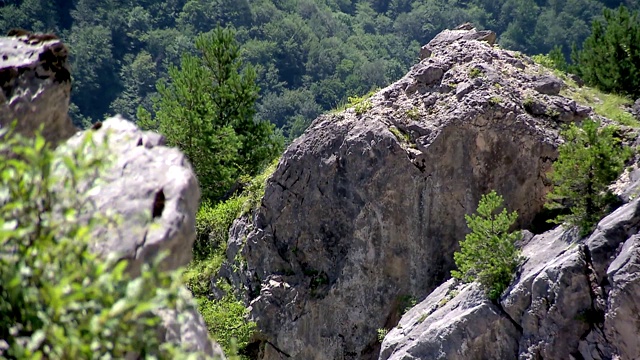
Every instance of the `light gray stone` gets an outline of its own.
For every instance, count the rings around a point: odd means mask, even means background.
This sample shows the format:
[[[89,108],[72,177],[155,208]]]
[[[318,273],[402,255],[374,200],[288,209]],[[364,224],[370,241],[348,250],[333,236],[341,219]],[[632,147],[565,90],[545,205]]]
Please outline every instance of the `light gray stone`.
[[[163,261],[163,269],[171,270],[187,264],[192,258],[191,250],[195,235],[195,215],[199,204],[200,192],[196,177],[184,155],[177,149],[163,146],[161,138],[152,133],[140,131],[134,124],[120,117],[114,117],[106,120],[98,130],[86,130],[94,132],[93,139],[98,144],[108,140],[108,149],[112,159],[112,164],[103,177],[100,184],[89,191],[89,197],[100,212],[111,211],[118,216],[120,222],[116,228],[101,226],[94,230],[94,250],[102,254],[118,253],[124,259],[129,260],[129,270],[134,276],[138,274],[143,263],[152,261],[160,251],[167,251],[171,254]],[[66,146],[77,147],[84,137],[82,132],[68,140]]]
[[[72,124],[68,115],[71,87],[67,48],[61,41],[56,39],[41,41],[28,38],[24,37],[0,37],[0,89],[0,128],[8,127],[15,119],[17,123],[15,130],[19,133],[30,137],[42,126],[42,134],[46,140],[55,145],[67,139],[74,134],[77,130]]]
[[[399,324],[386,335],[381,347],[379,360],[418,360],[441,359],[459,360],[490,359],[513,359],[517,357],[519,332],[517,327],[505,316],[497,306],[488,300],[483,290],[476,284],[455,287],[452,280],[440,286],[423,301],[405,314]]]

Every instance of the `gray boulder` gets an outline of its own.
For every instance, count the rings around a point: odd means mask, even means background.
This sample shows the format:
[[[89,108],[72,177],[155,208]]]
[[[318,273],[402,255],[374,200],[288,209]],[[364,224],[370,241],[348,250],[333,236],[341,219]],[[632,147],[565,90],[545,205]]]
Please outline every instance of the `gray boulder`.
[[[500,300],[500,304],[491,304],[504,310],[496,312],[502,321],[492,316],[480,319],[471,311],[459,317],[438,317],[437,312],[427,312],[419,325],[414,320],[416,311],[433,306],[434,299],[443,298],[447,285],[442,286],[405,315],[397,326],[384,338],[380,359],[454,359],[454,349],[465,349],[470,344],[475,344],[474,356],[481,359],[598,359],[640,359],[640,329],[637,325],[640,320],[640,239],[637,234],[640,224],[640,201],[636,200],[623,206],[603,219],[589,238],[580,239],[575,230],[566,230],[560,227],[524,241],[521,253],[526,259],[513,283]],[[485,298],[465,291],[454,292],[448,290],[447,304],[470,303],[480,307]],[[516,346],[517,354],[496,356],[494,344],[507,344],[510,340]],[[421,324],[437,324],[437,329],[447,329],[446,334],[464,334],[458,338],[433,336],[433,325],[425,326]],[[491,339],[481,333],[467,330],[478,322],[496,336]],[[407,354],[420,353],[419,357],[411,357]]]
[[[113,117],[103,122],[98,130],[86,130],[94,132],[93,139],[98,145],[108,140],[108,151],[111,155],[112,165],[100,180],[100,184],[90,190],[89,197],[100,212],[111,211],[118,216],[120,222],[116,228],[106,227],[95,228],[94,239],[94,250],[102,254],[118,253],[124,259],[129,260],[129,270],[134,276],[138,274],[143,263],[150,262],[160,251],[167,251],[171,254],[163,263],[164,269],[171,270],[187,264],[192,258],[191,250],[195,235],[195,217],[199,204],[200,192],[196,177],[184,155],[177,149],[164,146],[164,139],[156,133],[140,131],[134,124],[119,117]],[[81,143],[84,133],[80,133],[67,141],[66,146],[75,147]]]
[[[551,95],[558,95],[561,89],[563,88],[564,84],[561,80],[556,77],[552,75],[544,75],[536,80],[532,85],[534,89],[538,92],[542,94]]]
[[[436,36],[427,44],[422,47],[420,51],[420,60],[425,59],[430,57],[435,50],[446,46],[452,43],[462,40],[471,40],[484,41],[491,45],[495,43],[497,36],[495,32],[488,30],[483,30],[479,31],[474,28],[472,24],[466,23],[452,30],[444,30]]]
[[[519,328],[500,312],[500,308],[488,300],[482,289],[476,284],[455,287],[455,281],[449,280],[436,289],[423,301],[405,314],[399,324],[388,333],[384,339],[379,359],[386,360],[448,359],[453,360],[512,359],[516,358],[518,350]]]
[[[45,36],[23,36],[21,37],[0,37],[0,89],[0,128],[8,127],[13,121],[17,121],[16,131],[26,136],[32,136],[39,127],[43,126],[42,133],[45,138],[55,145],[67,139],[77,131],[70,121],[68,114],[71,86],[68,58],[68,51],[65,45],[59,40]]]

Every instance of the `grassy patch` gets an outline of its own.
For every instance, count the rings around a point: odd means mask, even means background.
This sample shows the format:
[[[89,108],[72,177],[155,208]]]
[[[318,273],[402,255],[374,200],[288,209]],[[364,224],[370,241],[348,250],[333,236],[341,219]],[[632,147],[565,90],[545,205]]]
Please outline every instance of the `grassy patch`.
[[[389,129],[394,135],[397,139],[398,141],[403,142],[407,142],[407,144],[411,140],[409,135],[403,132],[396,127],[395,126],[391,126]]]
[[[361,96],[349,96],[347,102],[340,105],[335,109],[331,113],[341,112],[349,108],[354,108],[356,114],[360,115],[371,109],[373,105],[368,99],[381,89],[377,88]]]
[[[409,119],[416,121],[420,118],[420,113],[417,107],[412,107],[412,108],[405,111],[406,114]]]
[[[210,299],[211,291],[211,283],[225,259],[228,239],[228,232],[234,220],[239,216],[257,207],[264,195],[266,179],[276,170],[277,159],[260,174],[253,178],[241,179],[246,185],[243,193],[215,205],[206,202],[202,204],[196,216],[196,226],[197,238],[194,247],[194,259],[187,267],[182,276],[183,282],[192,293],[198,305],[198,309],[204,319],[210,334],[223,348],[226,355],[231,355],[229,359],[237,359],[237,351],[247,346],[255,329],[256,324],[247,320],[247,310],[242,301],[234,296],[230,285],[218,281],[216,285],[227,293],[221,300]]]
[[[632,100],[623,96],[605,93],[597,89],[586,86],[581,87],[564,72],[557,69],[553,68],[554,63],[550,60],[548,56],[534,56],[532,59],[554,73],[554,75],[560,78],[567,83],[568,87],[560,91],[561,95],[571,99],[584,106],[592,107],[597,114],[613,120],[619,124],[636,128],[640,128],[640,122],[631,114],[623,109],[624,105],[625,106],[634,104]]]
[[[256,323],[245,320],[248,312],[243,303],[234,297],[230,289],[226,289],[228,294],[223,298],[219,300],[211,300],[206,297],[201,297],[197,298],[198,308],[204,319],[210,334],[223,348],[226,354],[236,354],[238,350],[247,347],[256,328]]]

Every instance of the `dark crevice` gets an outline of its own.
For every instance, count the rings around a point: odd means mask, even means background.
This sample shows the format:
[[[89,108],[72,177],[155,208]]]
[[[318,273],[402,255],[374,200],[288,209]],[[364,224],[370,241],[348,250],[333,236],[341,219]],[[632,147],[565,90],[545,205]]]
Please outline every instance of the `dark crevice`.
[[[160,217],[161,217],[163,211],[165,207],[165,195],[163,189],[160,189],[156,194],[153,205],[152,212],[152,218],[154,219]]]
[[[492,302],[504,317],[508,319],[517,330],[519,334],[518,343],[523,333],[523,329],[521,325],[514,320],[504,309],[499,301],[492,301]]]
[[[610,358],[606,346],[610,343],[606,336],[604,329],[605,313],[607,305],[606,292],[602,286],[598,283],[597,278],[593,264],[590,249],[585,245],[581,245],[580,249],[584,257],[586,265],[584,271],[588,284],[589,293],[591,300],[591,308],[585,311],[582,315],[590,327],[579,339],[586,340],[590,333],[594,332],[604,340],[605,349],[602,349],[599,342],[593,343],[596,352],[602,359]]]
[[[288,358],[291,358],[291,356],[285,352],[280,349],[272,343],[269,341],[265,341],[266,343],[267,344],[271,346],[274,349],[280,354]]]

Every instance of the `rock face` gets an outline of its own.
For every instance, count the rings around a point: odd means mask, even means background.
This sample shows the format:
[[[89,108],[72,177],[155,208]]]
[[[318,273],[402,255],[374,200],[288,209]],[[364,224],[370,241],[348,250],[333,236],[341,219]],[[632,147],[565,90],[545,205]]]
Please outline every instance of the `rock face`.
[[[95,250],[102,254],[117,253],[129,261],[129,271],[134,275],[138,274],[142,264],[151,260],[161,251],[168,251],[171,255],[163,262],[166,269],[174,269],[187,264],[191,259],[191,250],[195,235],[195,214],[199,206],[200,192],[196,177],[184,155],[177,149],[164,146],[164,139],[158,134],[140,131],[134,124],[118,116],[104,121],[98,130],[87,130],[94,132],[93,140],[99,144],[107,140],[113,164],[101,180],[101,185],[90,190],[90,198],[100,212],[111,211],[119,215],[121,222],[116,229],[99,227],[95,229]],[[82,133],[69,139],[66,145],[77,146],[83,138]],[[113,231],[120,231],[115,237]]]
[[[17,119],[16,131],[30,137],[37,128],[43,124],[43,136],[54,144],[66,140],[78,130],[71,124],[68,114],[71,86],[69,67],[67,60],[68,52],[64,44],[59,40],[41,36],[26,36],[19,37],[0,37],[0,86],[3,90],[0,94],[0,128],[6,127]]]
[[[118,222],[116,226],[98,226],[93,230],[94,251],[106,255],[115,253],[129,262],[128,272],[134,276],[139,275],[141,266],[152,261],[160,252],[168,251],[169,255],[161,265],[164,270],[173,270],[188,263],[192,256],[191,248],[195,239],[195,215],[199,206],[200,192],[196,177],[184,155],[177,149],[164,146],[164,139],[158,134],[141,131],[132,123],[120,117],[108,119],[94,130],[93,139],[98,145],[107,142],[108,152],[111,156],[111,166],[100,179],[100,183],[89,191],[89,198],[95,205],[99,213],[116,213]],[[183,289],[176,310],[159,310],[163,323],[160,333],[164,340],[182,344],[187,349],[203,352],[210,356],[225,359],[220,346],[209,338],[206,325],[188,291]],[[67,141],[64,146],[75,147],[81,144],[84,133],[79,133]]]
[[[374,95],[363,104],[340,113],[321,116],[287,150],[267,185],[261,206],[251,217],[238,220],[232,230],[227,259],[236,264],[223,266],[221,273],[237,287],[244,287],[252,318],[258,323],[262,359],[376,359],[379,353],[377,329],[394,327],[408,298],[424,298],[448,277],[453,265],[452,254],[467,231],[464,215],[474,211],[481,195],[493,189],[505,197],[508,207],[519,212],[521,225],[530,224],[543,205],[548,186],[544,177],[556,155],[558,123],[584,118],[590,111],[562,97],[536,92],[536,80],[547,73],[525,58],[478,40],[474,28],[439,34],[427,47],[432,52],[402,79]],[[477,304],[467,301],[463,307],[476,316],[491,316],[490,329],[500,329],[507,322],[497,307],[487,303]],[[497,356],[518,351],[517,343],[507,339],[493,354]],[[536,101],[552,111],[533,116],[526,103]],[[467,354],[484,346],[481,341],[473,344]],[[467,289],[471,297],[480,299],[477,290]],[[459,331],[451,339],[465,337]]]
[[[465,23],[452,30],[446,30],[440,33],[428,44],[422,47],[420,53],[420,60],[425,59],[431,56],[434,50],[440,48],[447,46],[452,43],[462,40],[471,40],[486,41],[488,44],[493,45],[497,39],[497,35],[495,32],[487,30],[477,31],[470,23]]]
[[[390,331],[383,342],[380,359],[460,359],[464,358],[493,359],[587,359],[592,360],[640,358],[640,245],[640,201],[634,200],[603,219],[590,237],[581,240],[575,233],[560,227],[530,239],[523,245],[523,255],[527,258],[516,280],[497,304],[488,304],[484,297],[469,291],[467,286],[453,292],[451,283],[445,283],[403,317],[398,327]],[[488,314],[481,317],[475,316],[484,306],[493,309],[498,318]],[[474,357],[465,357],[466,344],[474,344]],[[435,311],[431,310],[438,300],[442,304],[448,293],[448,303]],[[513,352],[496,354],[496,345]],[[447,310],[454,315],[445,318],[437,315]],[[492,333],[472,331],[476,326],[486,329]],[[445,333],[445,337],[434,337],[441,333]],[[476,310],[464,312],[467,308]]]

